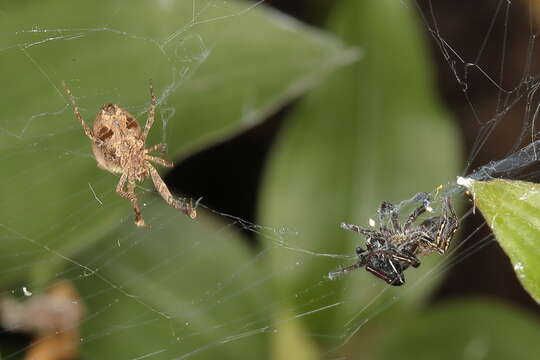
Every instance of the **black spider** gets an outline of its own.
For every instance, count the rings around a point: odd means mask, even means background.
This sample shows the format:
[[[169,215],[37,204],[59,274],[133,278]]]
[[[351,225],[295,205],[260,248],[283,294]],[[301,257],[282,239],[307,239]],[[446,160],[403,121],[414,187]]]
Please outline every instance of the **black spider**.
[[[448,248],[453,235],[458,230],[458,218],[447,196],[443,200],[441,216],[435,216],[427,219],[418,226],[414,226],[415,220],[427,210],[427,201],[412,212],[402,226],[395,208],[391,203],[383,201],[378,211],[380,224],[379,229],[368,229],[352,224],[341,223],[341,228],[363,234],[366,238],[366,249],[359,247],[355,249],[358,256],[358,262],[340,270],[329,274],[331,279],[358,268],[365,267],[367,271],[384,280],[391,285],[397,286],[402,285],[405,281],[403,273],[409,266],[417,267],[421,264],[416,256],[424,256],[436,252],[443,255]],[[391,228],[387,226],[387,217],[390,213]]]

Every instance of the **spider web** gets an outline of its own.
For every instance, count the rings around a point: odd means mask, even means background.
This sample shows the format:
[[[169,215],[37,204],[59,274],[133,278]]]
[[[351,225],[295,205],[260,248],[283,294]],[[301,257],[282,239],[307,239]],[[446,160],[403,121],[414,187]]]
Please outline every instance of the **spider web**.
[[[293,224],[260,225],[200,204],[203,213],[211,214],[210,224],[207,241],[187,236],[174,238],[169,230],[193,226],[187,219],[172,218],[159,208],[161,200],[151,196],[144,197],[143,213],[157,208],[149,220],[155,227],[143,235],[134,231],[104,234],[106,241],[88,255],[65,255],[66,248],[57,245],[91,221],[86,214],[99,217],[112,210],[108,217],[132,227],[131,214],[117,213],[113,205],[125,202],[117,197],[106,176],[90,177],[85,182],[58,195],[57,204],[44,204],[25,199],[23,207],[10,211],[4,208],[0,222],[1,238],[8,244],[24,242],[26,247],[7,246],[2,257],[6,259],[36,254],[35,261],[2,267],[2,276],[43,263],[62,262],[63,266],[49,267],[54,274],[37,274],[36,278],[71,280],[80,291],[87,312],[82,323],[81,343],[84,357],[97,356],[83,351],[97,345],[101,349],[118,345],[126,350],[125,359],[195,359],[215,356],[232,357],[238,347],[255,357],[266,352],[267,341],[272,342],[299,320],[333,312],[345,306],[352,309],[337,329],[307,333],[307,338],[328,339],[333,345],[327,356],[338,356],[369,322],[396,305],[410,302],[423,287],[429,287],[450,268],[494,242],[491,234],[470,243],[482,227],[464,234],[462,241],[441,258],[427,260],[426,270],[414,275],[405,288],[391,288],[374,278],[369,281],[371,291],[364,297],[348,297],[335,302],[330,280],[323,272],[319,280],[292,294],[278,293],[266,301],[263,297],[272,291],[274,278],[294,275],[305,261],[331,262],[334,269],[352,263],[357,259],[351,254],[324,253],[297,245],[304,232]],[[25,174],[24,160],[39,151],[50,152],[54,158],[44,165],[42,182],[46,183],[49,169],[65,172],[82,171],[75,163],[82,163],[84,167],[95,166],[87,145],[80,147],[68,138],[83,135],[60,88],[60,75],[65,76],[73,92],[82,103],[87,120],[101,102],[125,103],[124,93],[158,74],[153,82],[164,84],[159,92],[159,131],[154,129],[152,139],[167,143],[171,133],[183,129],[172,99],[187,92],[182,86],[211,59],[213,48],[219,45],[229,20],[243,17],[263,2],[248,3],[239,9],[227,3],[209,0],[193,0],[191,13],[177,20],[176,30],[164,37],[141,30],[121,30],[109,25],[79,24],[76,17],[64,28],[53,27],[49,18],[33,24],[10,24],[1,29],[8,39],[0,41],[0,56],[20,58],[28,66],[21,70],[20,84],[11,84],[6,103],[23,96],[28,87],[37,86],[51,93],[19,113],[7,113],[0,126],[3,149],[0,162],[14,156],[21,159],[22,165],[2,176],[2,188],[7,189]],[[537,97],[538,79],[534,66],[536,30],[531,6],[527,39],[511,39],[513,3],[501,0],[494,3],[490,20],[473,54],[467,54],[450,41],[439,23],[440,11],[430,2],[403,2],[402,6],[415,8],[438,48],[457,87],[469,106],[465,111],[477,128],[462,175],[482,180],[494,177],[536,179],[539,173],[530,167],[537,162],[540,148],[536,123],[540,107]],[[143,47],[149,57],[148,68],[119,73],[119,78],[112,80],[105,64],[83,64],[83,55],[73,60],[74,65],[63,74],[43,49],[56,48],[59,56],[71,56],[94,37],[115,39],[119,48],[86,49],[86,51],[125,51],[131,47]],[[42,233],[59,235],[53,242],[42,243],[42,234],[9,222],[15,216],[24,216],[24,206],[44,206],[44,212],[83,195],[89,198],[83,210],[71,216],[81,218],[72,229],[63,229],[63,223],[54,223]],[[482,152],[505,124],[515,122],[512,112],[520,113],[519,130],[492,163],[481,158]],[[230,262],[220,257],[236,239],[238,227],[256,234],[267,246],[245,255],[239,248],[233,251]],[[508,46],[519,40],[529,43],[521,75],[513,84],[508,75]],[[494,74],[484,65],[495,28],[504,32],[503,41],[497,43],[499,63]],[[299,260],[294,266],[278,269],[267,266],[270,252],[295,252]],[[439,214],[442,196],[460,194],[464,190],[455,182],[430,192],[432,211]],[[486,109],[475,101],[475,85],[484,84],[499,96],[494,108]],[[19,283],[1,292],[5,296],[36,297],[33,284]],[[138,99],[130,99],[126,108],[142,120],[148,106],[145,88]],[[393,199],[402,218],[423,201],[416,193],[408,199]],[[103,66],[105,79],[80,79],[78,73],[79,67]],[[143,254],[154,249],[165,255],[158,260],[138,254],[148,263],[132,264],[125,260],[135,252]],[[4,359],[16,358],[32,346],[1,351]],[[179,282],[186,282],[180,288],[190,295],[174,299],[175,291],[167,291]],[[198,31],[198,25],[216,25],[211,36],[203,37]],[[227,263],[222,274],[213,274],[211,266],[217,260]],[[167,247],[185,239],[180,253],[167,253]],[[132,339],[141,339],[141,334],[149,334],[153,342],[131,344]],[[131,15],[123,8],[107,10],[119,16]],[[107,268],[118,265],[119,277],[108,275]],[[228,8],[228,15],[213,16],[214,10]],[[138,190],[151,194],[153,190],[143,184]],[[169,6],[171,1],[158,1],[156,6]],[[196,274],[208,279],[198,284]],[[461,221],[471,215],[471,209],[462,216]],[[10,10],[1,10],[5,19]],[[134,80],[133,71],[141,71]],[[129,265],[139,272],[130,272]],[[284,308],[289,311],[275,315]],[[51,101],[54,96],[63,101]]]

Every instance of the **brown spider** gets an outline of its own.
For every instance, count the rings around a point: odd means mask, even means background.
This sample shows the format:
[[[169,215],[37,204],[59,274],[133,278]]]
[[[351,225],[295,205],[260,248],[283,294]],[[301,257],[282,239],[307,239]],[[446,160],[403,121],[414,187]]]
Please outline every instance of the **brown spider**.
[[[351,224],[342,223],[341,228],[363,234],[366,238],[366,249],[359,247],[355,249],[358,257],[358,262],[345,268],[329,274],[330,279],[364,266],[367,271],[384,280],[389,284],[396,286],[402,285],[405,281],[403,273],[409,266],[417,267],[421,264],[416,256],[424,256],[434,253],[444,254],[448,247],[452,237],[458,228],[458,219],[448,197],[444,197],[441,216],[435,216],[427,219],[415,228],[414,223],[418,217],[427,210],[426,201],[409,215],[404,225],[400,224],[398,215],[395,208],[390,202],[383,201],[378,211],[379,215],[380,226],[378,230],[372,229],[367,229]],[[390,212],[391,227],[386,226],[387,216]]]
[[[196,207],[174,198],[150,161],[168,167],[173,167],[173,163],[158,157],[148,155],[152,152],[159,151],[163,153],[166,149],[166,144],[158,144],[145,149],[145,141],[155,119],[155,110],[157,101],[153,91],[152,83],[150,81],[151,108],[150,107],[146,124],[142,131],[134,116],[116,104],[107,104],[102,106],[94,121],[92,130],[87,126],[80,113],[74,97],[65,83],[63,85],[72,105],[76,118],[80,121],[85,133],[92,142],[92,149],[99,168],[121,175],[116,191],[120,196],[130,201],[135,213],[135,225],[140,226],[147,226],[143,219],[135,192],[136,182],[141,182],[150,175],[156,189],[167,203],[177,209],[182,211],[192,219],[196,217]],[[127,183],[127,191],[123,190]]]

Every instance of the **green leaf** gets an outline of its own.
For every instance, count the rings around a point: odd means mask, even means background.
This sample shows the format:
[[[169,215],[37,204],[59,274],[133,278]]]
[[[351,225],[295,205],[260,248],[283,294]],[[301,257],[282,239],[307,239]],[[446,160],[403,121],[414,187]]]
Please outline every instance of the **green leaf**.
[[[434,96],[433,81],[425,47],[413,11],[397,1],[390,0],[350,1],[339,2],[329,26],[349,44],[362,49],[363,57],[361,61],[338,71],[325,83],[311,93],[287,121],[273,151],[263,184],[260,222],[274,226],[278,225],[294,229],[299,235],[283,237],[287,246],[272,249],[272,269],[293,269],[278,279],[283,293],[296,296],[297,313],[345,300],[343,304],[304,318],[310,322],[311,333],[330,332],[334,329],[341,335],[343,331],[343,318],[349,318],[379,293],[386,284],[364,271],[357,271],[335,281],[325,280],[327,273],[356,260],[335,259],[324,254],[353,254],[355,247],[364,242],[353,233],[339,229],[342,221],[366,225],[369,217],[374,217],[378,206],[383,199],[395,202],[410,198],[417,192],[430,191],[453,177],[460,162],[456,132]],[[408,271],[406,277],[417,289],[409,293],[420,298],[435,277],[416,282],[417,278],[425,274],[428,265]],[[294,249],[307,250],[322,255],[317,257]],[[391,296],[399,294],[394,289],[384,294]],[[269,247],[274,247],[273,242],[266,241]],[[304,307],[308,300],[312,307]],[[347,282],[347,291],[342,291]]]
[[[225,227],[203,215],[194,222],[185,217],[171,217],[167,205],[157,200],[145,208],[148,218],[157,225],[150,231],[139,231],[129,222],[105,237],[75,259],[77,265],[70,264],[60,275],[64,278],[73,279],[88,309],[86,318],[82,325],[82,349],[84,358],[138,358],[152,354],[152,359],[170,359],[188,355],[195,359],[240,359],[247,353],[260,355],[266,352],[267,341],[264,329],[270,322],[267,309],[273,298],[267,288],[268,276],[260,271],[260,263],[253,261],[253,254],[230,227]]]
[[[387,336],[378,346],[378,353],[375,358],[383,360],[395,359],[398,353],[400,359],[410,360],[438,359],[442,360],[467,359],[488,359],[492,360],[521,359],[530,359],[532,354],[540,354],[540,345],[537,340],[540,329],[537,322],[528,314],[503,305],[482,301],[460,301],[435,308],[417,317],[396,322],[390,327],[386,327],[384,331]]]
[[[473,192],[476,205],[480,210],[494,234],[498,242],[509,257],[513,265],[517,277],[524,287],[535,300],[540,304],[540,185],[521,181],[495,180],[486,182],[474,181],[470,190]]]
[[[148,146],[162,141],[169,146],[169,157],[177,160],[259,123],[269,114],[314,85],[327,74],[343,64],[354,60],[356,55],[337,40],[298,23],[264,6],[242,1],[157,1],[135,2],[122,0],[104,1],[20,1],[3,4],[0,14],[0,60],[4,69],[2,81],[6,94],[0,98],[0,137],[2,180],[0,234],[4,254],[0,284],[10,284],[25,277],[31,268],[40,279],[46,279],[52,266],[92,245],[121,223],[133,223],[130,204],[113,192],[119,178],[97,168],[87,139],[74,116],[61,87],[62,80],[66,80],[77,100],[84,118],[90,124],[103,103],[116,103],[131,112],[144,124],[149,103],[148,83],[151,78],[159,99],[158,118],[148,140]],[[182,214],[170,208],[169,215],[179,219]],[[152,189],[151,185],[143,185],[139,193]],[[143,197],[147,202],[156,195]]]

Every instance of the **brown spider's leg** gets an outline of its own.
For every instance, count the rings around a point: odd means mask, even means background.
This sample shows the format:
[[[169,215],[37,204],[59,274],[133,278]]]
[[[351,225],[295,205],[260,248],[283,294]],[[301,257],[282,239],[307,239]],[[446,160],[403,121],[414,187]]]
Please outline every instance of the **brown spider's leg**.
[[[179,210],[183,212],[191,218],[193,219],[197,216],[196,209],[190,204],[185,206],[184,203],[175,199],[159,175],[157,171],[151,164],[147,163],[146,167],[150,173],[153,182],[156,189],[160,194],[163,199],[170,205]]]
[[[154,162],[169,168],[174,167],[174,164],[170,161],[160,158],[148,155],[143,156],[146,160]]]
[[[135,183],[132,181],[128,181],[128,176],[125,172],[121,177],[119,182],[116,188],[116,192],[122,197],[129,200],[131,202],[135,215],[135,224],[140,227],[144,227],[149,226],[145,224],[145,223],[141,213],[137,198],[135,194]],[[128,188],[126,193],[123,189],[126,184],[128,182]]]
[[[86,124],[80,113],[79,109],[76,103],[75,98],[72,94],[70,90],[65,82],[62,82],[64,88],[72,105],[74,113],[76,117],[80,122],[86,135],[93,141],[96,142],[101,143],[101,140],[97,139],[94,135],[93,132]]]
[[[415,209],[409,216],[406,221],[404,225],[404,231],[407,231],[413,224],[419,216],[423,214],[426,210],[425,204],[422,204],[422,205]]]
[[[159,152],[163,154],[166,153],[167,147],[167,145],[162,143],[151,146],[150,148],[144,149],[144,153],[147,154],[153,152]]]
[[[150,90],[151,102],[151,106],[149,110],[147,121],[145,125],[145,127],[141,136],[142,141],[145,142],[148,134],[150,130],[153,125],[155,118],[155,109],[157,104],[157,100],[154,94],[152,82],[150,80]]]
[[[356,232],[361,234],[367,237],[380,237],[380,233],[378,231],[374,230],[366,229],[354,224],[349,224],[342,222],[340,225],[341,228],[347,230]]]

